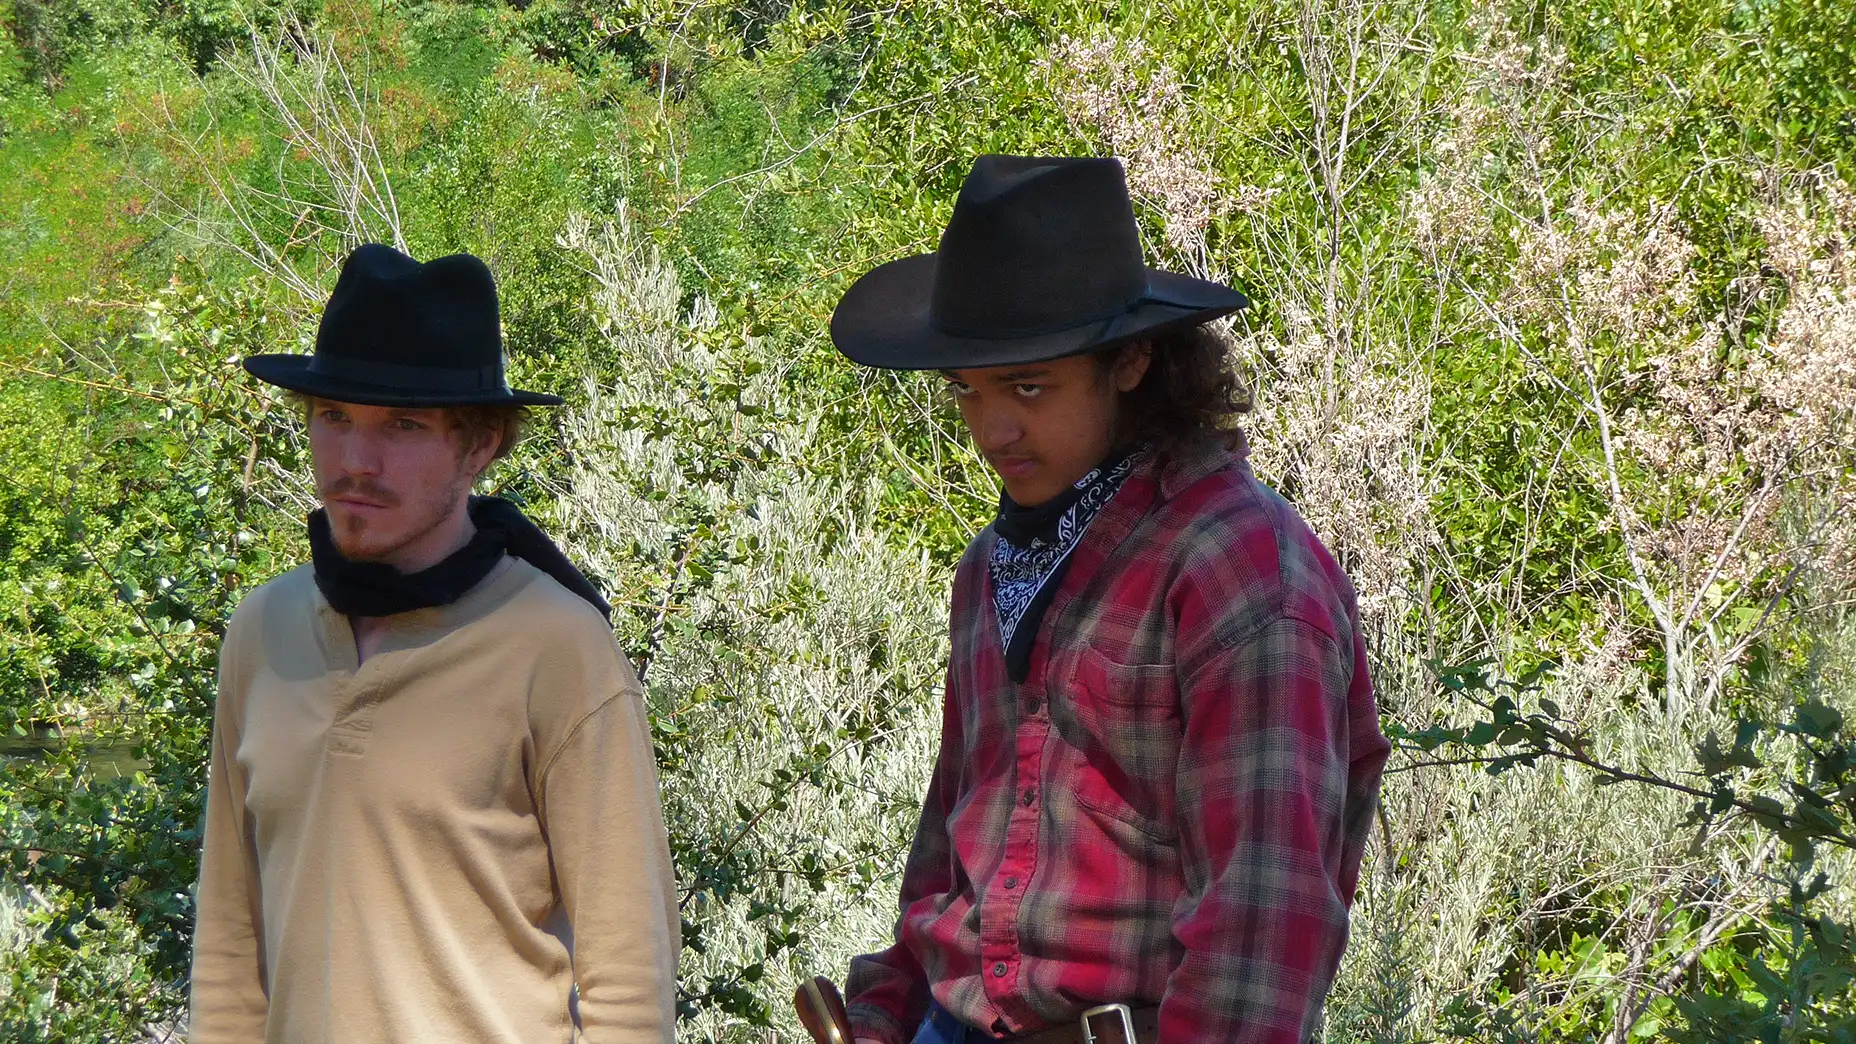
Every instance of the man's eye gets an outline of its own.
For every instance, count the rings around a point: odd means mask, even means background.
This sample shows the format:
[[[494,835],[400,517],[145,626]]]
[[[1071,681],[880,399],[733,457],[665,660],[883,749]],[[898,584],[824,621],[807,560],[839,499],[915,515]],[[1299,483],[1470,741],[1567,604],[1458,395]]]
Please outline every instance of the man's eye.
[[[339,423],[344,421],[348,418],[341,411],[332,409],[325,409],[319,412],[321,417],[324,421],[331,423]]]
[[[1014,392],[1023,398],[1033,398],[1039,395],[1043,390],[1043,386],[1035,384],[1018,384],[1014,386]]]
[[[410,431],[424,430],[425,426],[419,422],[408,418],[402,418],[398,420],[397,425],[401,430]]]
[[[946,386],[949,393],[957,397],[965,397],[971,395],[974,390],[971,386],[962,382],[954,381],[947,381]]]

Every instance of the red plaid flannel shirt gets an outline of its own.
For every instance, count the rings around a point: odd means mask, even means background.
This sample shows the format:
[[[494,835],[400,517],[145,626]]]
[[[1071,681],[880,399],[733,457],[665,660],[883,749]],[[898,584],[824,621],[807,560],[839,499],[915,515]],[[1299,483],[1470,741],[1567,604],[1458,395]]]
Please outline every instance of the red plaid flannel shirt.
[[[963,1021],[1005,1036],[1065,1023],[1099,1003],[1160,1004],[1160,1040],[1300,1044],[1313,1032],[1347,939],[1348,916],[1388,744],[1380,731],[1351,585],[1291,506],[1255,480],[1242,456],[1208,449],[1144,463],[1090,524],[1041,626],[1026,683],[1008,680],[989,590],[990,527],[970,545],[955,578],[941,746],[903,878],[895,945],[851,962],[849,1011],[856,1036],[907,1044],[933,998]]]

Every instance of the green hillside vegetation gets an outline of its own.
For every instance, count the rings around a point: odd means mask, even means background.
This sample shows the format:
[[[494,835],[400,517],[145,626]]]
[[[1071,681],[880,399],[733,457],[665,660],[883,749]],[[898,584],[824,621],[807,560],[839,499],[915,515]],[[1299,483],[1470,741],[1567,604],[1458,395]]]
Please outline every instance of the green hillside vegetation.
[[[513,383],[569,397],[485,483],[544,518],[614,599],[615,627],[645,680],[685,918],[680,1007],[688,1040],[804,1039],[785,1005],[795,981],[881,944],[935,739],[948,576],[997,494],[932,378],[857,371],[829,348],[825,321],[848,281],[883,260],[931,249],[969,161],[982,151],[1122,156],[1156,262],[1237,284],[1257,303],[1230,331],[1257,404],[1246,425],[1258,473],[1292,499],[1358,582],[1392,757],[1326,1041],[1856,1041],[1856,188],[1856,48],[1844,0],[1567,0],[1561,4],[1206,0],[900,0],[889,6],[798,0],[0,0],[0,678],[0,1040],[34,1042],[176,1040],[184,997],[216,644],[239,597],[305,555],[306,457],[288,402],[242,375],[242,355],[307,349],[338,259],[361,240],[486,257],[499,279]]]

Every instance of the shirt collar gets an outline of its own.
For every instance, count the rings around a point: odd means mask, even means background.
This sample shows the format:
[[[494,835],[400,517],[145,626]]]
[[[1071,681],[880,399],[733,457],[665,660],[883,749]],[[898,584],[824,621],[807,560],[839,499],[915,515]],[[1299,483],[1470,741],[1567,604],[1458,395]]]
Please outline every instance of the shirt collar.
[[[1233,431],[1228,439],[1202,439],[1169,449],[1159,461],[1159,499],[1163,501],[1173,499],[1199,481],[1235,462],[1246,468],[1249,452],[1248,440],[1241,429]]]

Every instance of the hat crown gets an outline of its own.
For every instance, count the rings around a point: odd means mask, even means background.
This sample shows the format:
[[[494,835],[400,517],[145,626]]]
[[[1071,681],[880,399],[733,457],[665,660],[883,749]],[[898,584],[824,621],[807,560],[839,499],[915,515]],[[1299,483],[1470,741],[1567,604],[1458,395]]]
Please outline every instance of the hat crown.
[[[939,247],[928,320],[944,334],[972,337],[1022,337],[1071,328],[1117,314],[1141,299],[1149,283],[1140,238],[1121,163],[1113,159],[983,156],[976,160],[962,187]]]
[[[455,254],[422,263],[383,244],[364,244],[347,257],[319,323],[315,347],[318,364],[351,363],[430,370],[436,378],[456,380],[467,370],[486,392],[503,386],[499,306],[493,279],[485,263],[471,254]]]
[[[476,404],[559,405],[558,396],[512,389],[506,384],[497,294],[493,278],[485,262],[468,254],[455,254],[423,263],[382,244],[363,244],[344,260],[336,285],[320,316],[313,355],[262,354],[245,357],[243,367],[259,379],[304,394],[345,402],[421,408]]]
[[[979,156],[963,183],[937,251],[891,260],[860,276],[832,310],[832,343],[853,362],[893,369],[955,369],[1027,364],[1066,357],[1205,323],[1247,306],[1243,294],[1214,281],[1147,267],[1124,173],[1117,159]]]

